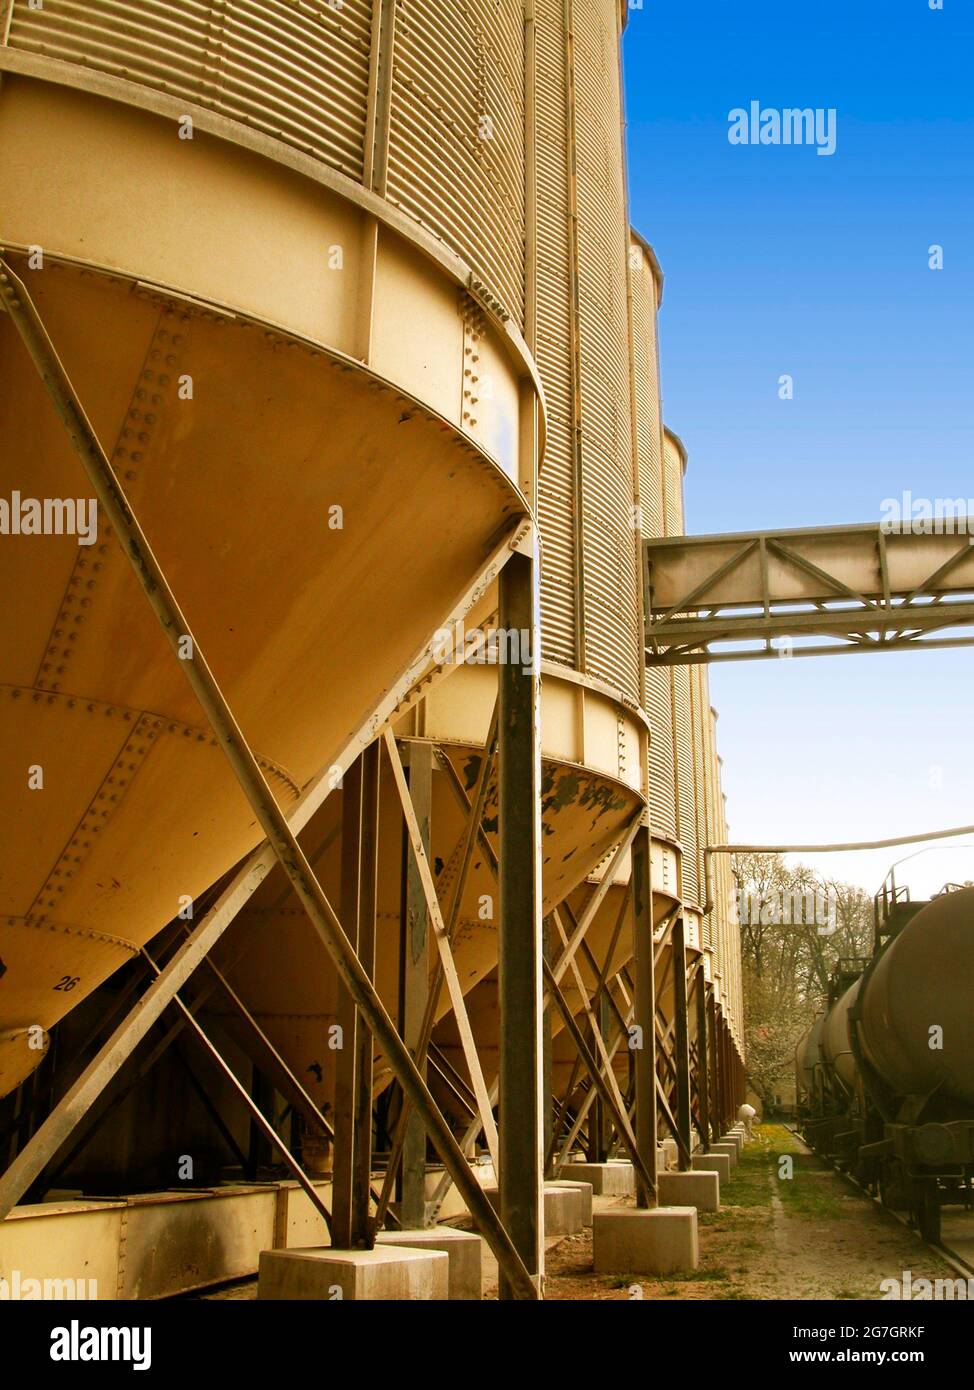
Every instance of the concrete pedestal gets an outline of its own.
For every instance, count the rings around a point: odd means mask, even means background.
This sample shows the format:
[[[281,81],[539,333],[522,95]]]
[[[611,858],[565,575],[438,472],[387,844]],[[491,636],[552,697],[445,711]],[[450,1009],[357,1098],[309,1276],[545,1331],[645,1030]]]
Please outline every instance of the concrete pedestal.
[[[567,1177],[546,1181],[544,1185],[546,1192],[551,1189],[565,1188],[576,1191],[581,1195],[582,1226],[591,1226],[592,1222],[593,1198],[593,1184],[588,1181],[571,1179]]]
[[[376,1243],[380,1246],[446,1252],[449,1263],[448,1297],[451,1301],[480,1300],[482,1296],[482,1239],[478,1234],[446,1226],[434,1226],[423,1230],[383,1231],[376,1234]]]
[[[692,1271],[698,1267],[699,1259],[696,1209],[692,1207],[662,1207],[648,1210],[610,1210],[595,1213],[593,1225],[593,1253],[595,1273],[663,1274]]]
[[[736,1167],[738,1160],[738,1147],[735,1143],[723,1141],[711,1146],[710,1153],[719,1154],[724,1154],[729,1158],[731,1169]]]
[[[447,1300],[449,1292],[449,1255],[437,1250],[418,1250],[384,1244],[370,1251],[334,1250],[327,1247],[302,1249],[262,1251],[259,1259],[258,1299],[313,1301],[387,1301],[391,1300],[420,1301]]]
[[[566,1186],[557,1187],[545,1185],[543,1192],[544,1214],[544,1233],[546,1237],[571,1235],[582,1229],[584,1212],[582,1192],[576,1187]],[[497,1188],[485,1188],[485,1194],[498,1212],[500,1211],[499,1192]]]
[[[728,1182],[730,1178],[731,1159],[725,1154],[708,1153],[696,1154],[692,1156],[692,1167],[694,1171],[712,1172],[718,1175],[722,1183]]]
[[[676,1167],[679,1162],[679,1149],[675,1140],[671,1138],[667,1138],[661,1142],[659,1147],[662,1152],[664,1161],[660,1166],[665,1168]]]
[[[744,1149],[745,1141],[745,1136],[740,1132],[732,1131],[722,1137],[720,1142],[724,1143],[729,1142],[734,1143],[737,1147],[739,1152]]]
[[[569,1163],[562,1170],[561,1179],[579,1181],[591,1184],[594,1195],[618,1197],[635,1195],[635,1175],[632,1163]]]
[[[720,1206],[719,1198],[720,1182],[719,1175],[711,1170],[660,1174],[658,1181],[658,1199],[663,1206],[691,1206],[700,1211],[718,1211]]]

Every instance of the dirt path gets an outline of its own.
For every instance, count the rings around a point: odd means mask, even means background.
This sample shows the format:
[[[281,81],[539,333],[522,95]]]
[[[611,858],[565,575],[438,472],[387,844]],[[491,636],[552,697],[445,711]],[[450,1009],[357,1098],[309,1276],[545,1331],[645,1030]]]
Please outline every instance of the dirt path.
[[[691,1276],[656,1279],[594,1275],[592,1270],[591,1231],[564,1241],[548,1253],[546,1298],[576,1300],[629,1299],[631,1286],[637,1283],[646,1299],[881,1299],[881,1281],[911,1269],[914,1279],[951,1277],[954,1272],[905,1228],[854,1191],[841,1178],[812,1155],[782,1126],[759,1127],[722,1195],[722,1210],[699,1215],[700,1268]]]

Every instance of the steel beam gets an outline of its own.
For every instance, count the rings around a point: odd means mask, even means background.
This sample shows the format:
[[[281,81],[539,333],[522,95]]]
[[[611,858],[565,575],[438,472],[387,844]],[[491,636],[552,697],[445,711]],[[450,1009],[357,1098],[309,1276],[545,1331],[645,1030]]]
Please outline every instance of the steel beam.
[[[434,880],[420,826],[413,805],[395,738],[391,730],[387,728],[383,737],[398,793],[418,882],[422,889],[444,978],[448,991],[473,1089],[477,1099],[487,1144],[496,1167],[499,1163],[497,1131],[488,1097],[488,1091],[475,1041],[468,1017],[462,986],[453,957],[451,946],[439,903]]]
[[[590,1076],[594,1090],[613,1118],[618,1132],[629,1152],[636,1170],[645,1185],[655,1184],[655,1172],[648,1169],[642,1159],[615,1078],[608,1051],[596,1028],[594,1035],[601,1046],[603,1060],[601,1065],[589,1048],[583,1032],[576,1021],[568,1004],[549,967],[545,963],[544,970],[546,982],[567,1029]]]
[[[674,924],[671,947],[673,964],[675,1031],[676,1116],[680,1141],[680,1169],[685,1171],[691,1167],[690,1157],[692,1149],[691,1086],[689,1051],[687,970],[685,942],[686,934],[684,917],[680,915]]]
[[[355,1120],[356,1068],[359,1050],[359,1016],[351,992],[339,980],[336,1016],[341,1045],[337,1055],[333,1123],[335,1135],[333,1159],[333,1242],[337,1249],[351,1249],[361,1245],[364,1233],[354,1229],[353,1204],[356,1141]],[[362,790],[362,765],[359,759],[343,778],[340,896],[341,917],[350,945],[358,951],[361,873]]]
[[[554,980],[560,984],[608,892],[612,885],[619,865],[631,846],[640,826],[644,811],[640,808],[627,826],[613,853],[608,865],[581,913],[569,938],[553,968]]]
[[[378,896],[378,872],[381,744],[376,740],[361,756],[361,798],[357,951],[364,970],[373,982],[375,973]],[[353,1241],[371,1250],[374,1243],[374,1230],[370,1218],[372,1147],[373,1041],[370,1031],[359,1022],[353,1101],[353,1126],[355,1138],[351,1217]]]
[[[647,825],[640,825],[632,842],[633,951],[635,971],[634,1022],[640,1031],[636,1053],[635,1131],[637,1148],[642,1160],[641,1168],[649,1175],[644,1179],[637,1168],[637,1205],[641,1208],[655,1207],[657,1203],[657,1129],[655,964],[650,831]]]
[[[505,567],[500,578],[499,626],[504,632],[526,634],[530,640],[530,654],[521,649],[522,665],[510,660],[499,665],[498,745],[500,910],[498,938],[500,1181],[501,1216],[527,1269],[540,1283],[543,1278],[543,1176],[542,1051],[541,787],[539,659],[539,566],[536,546],[532,555],[515,554]],[[505,1271],[500,1284],[501,1298],[510,1298],[514,1292]]]
[[[518,1249],[474,1178],[446,1120],[439,1111],[301,849],[227,703],[156,558],[61,363],[26,288],[4,260],[0,259],[0,295],[32,358],[103,509],[188,682],[232,768],[276,856],[394,1072],[427,1123],[432,1139],[463,1195],[472,1216],[497,1257],[510,1295],[535,1300],[541,1294]],[[185,660],[182,648],[188,638],[193,656]]]
[[[497,737],[497,707],[496,701],[472,802],[456,778],[451,761],[436,750],[437,759],[467,815],[467,825],[461,862],[455,885],[447,929],[448,944],[452,943],[458,919],[474,846],[478,841],[490,851],[488,859],[496,874],[496,859],[482,829],[482,824],[488,789],[496,755]],[[384,1182],[375,1218],[376,1229],[382,1228],[402,1155],[408,1118],[410,1111],[408,1098],[404,1097],[401,1111],[393,1138]],[[426,1058],[432,1035],[443,977],[442,960],[438,954],[430,983],[426,1006],[418,1041],[416,1057],[420,1067]],[[479,1122],[462,1144],[464,1152],[474,1143],[482,1126]],[[496,1091],[491,1092],[491,1105],[496,1099]]]
[[[403,1038],[423,1075],[427,1075],[422,1033],[429,997],[428,936],[430,921],[424,889],[416,859],[406,844],[405,851],[404,913],[401,928],[401,1024]],[[400,1188],[400,1216],[404,1229],[418,1229],[426,1226],[426,1132],[422,1122],[410,1108],[404,1110]],[[417,742],[410,745],[409,778],[409,795],[425,854],[429,854],[432,795],[433,748],[429,743]]]
[[[339,1249],[371,1249],[375,1239],[369,1213],[371,1158],[373,1044],[348,991],[339,983],[337,1021],[341,1029],[342,1045],[337,1058],[334,1117],[333,1220],[332,1244]],[[380,745],[374,742],[351,768],[343,780],[341,876],[342,920],[351,943],[370,979],[374,976],[377,887],[377,864]]]
[[[710,1097],[710,1132],[705,1138],[707,1143],[716,1142],[720,1137],[719,1115],[720,1111],[720,1074],[716,1006],[713,985],[707,987],[707,1026],[709,1049],[709,1062],[708,1073]]]
[[[700,1137],[705,1149],[711,1140],[711,1118],[709,1036],[708,1023],[707,990],[703,955],[698,964],[694,994],[697,1042],[696,1051]]]

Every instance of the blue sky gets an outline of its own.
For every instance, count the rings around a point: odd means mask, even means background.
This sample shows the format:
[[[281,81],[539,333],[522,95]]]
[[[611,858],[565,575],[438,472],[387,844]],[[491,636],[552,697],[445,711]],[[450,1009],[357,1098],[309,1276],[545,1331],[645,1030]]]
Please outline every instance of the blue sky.
[[[974,3],[950,0],[937,12],[924,0],[704,0],[647,0],[631,13],[624,45],[633,223],[655,247],[666,277],[661,323],[664,416],[689,447],[688,530],[707,532],[878,520],[883,499],[906,491],[935,499],[974,496]],[[711,671],[733,838],[813,842],[876,838],[974,822],[974,653],[973,649],[723,665]],[[727,140],[729,112],[756,100],[767,107],[836,108],[837,152],[825,158],[809,147],[734,147]],[[917,895],[934,890],[947,878],[974,878],[974,835],[960,848],[922,855],[902,867]],[[903,850],[822,858],[821,868],[874,890]],[[779,400],[778,379],[793,375],[795,400]],[[927,267],[931,244],[944,246],[944,270]]]

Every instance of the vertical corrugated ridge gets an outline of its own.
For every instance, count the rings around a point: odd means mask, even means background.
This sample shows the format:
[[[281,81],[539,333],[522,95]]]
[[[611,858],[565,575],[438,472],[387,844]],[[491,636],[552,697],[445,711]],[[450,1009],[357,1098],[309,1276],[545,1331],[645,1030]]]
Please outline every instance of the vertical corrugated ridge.
[[[546,454],[540,476],[538,510],[543,548],[541,591],[543,653],[546,659],[572,667],[577,667],[576,586],[576,500],[573,435],[574,409],[572,331],[573,240],[570,227],[567,86],[567,36],[564,24],[564,0],[537,0],[537,164],[538,206],[537,331],[535,356],[546,394],[548,417]]]
[[[398,3],[388,190],[390,199],[468,259],[519,324],[524,324],[524,43],[523,8],[518,0],[402,0]]]

